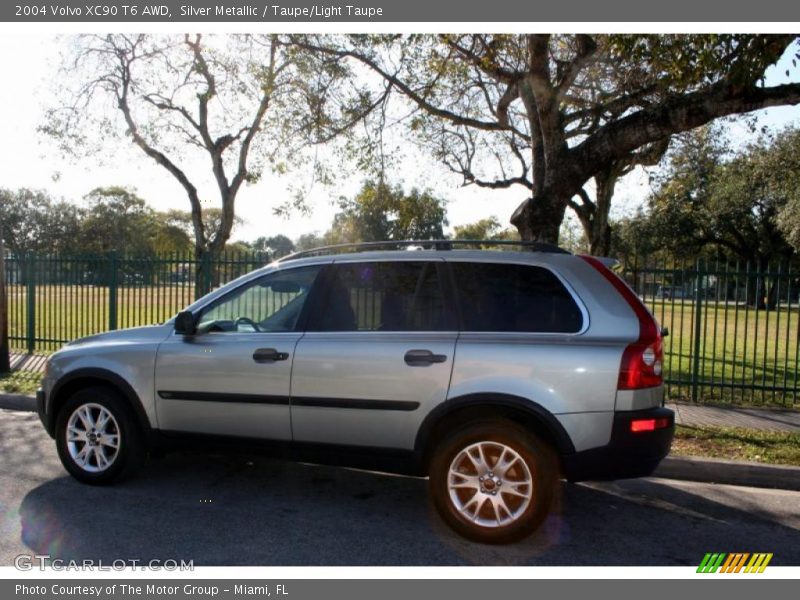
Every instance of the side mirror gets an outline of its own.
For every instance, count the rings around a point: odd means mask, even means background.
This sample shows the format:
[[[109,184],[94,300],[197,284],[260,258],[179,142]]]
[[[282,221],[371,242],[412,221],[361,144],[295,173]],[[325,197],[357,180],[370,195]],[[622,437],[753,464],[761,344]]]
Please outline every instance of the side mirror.
[[[664,338],[668,336],[669,336],[670,333],[668,327],[662,327],[661,330],[661,337]]]
[[[193,314],[188,311],[182,311],[176,316],[174,324],[174,329],[177,334],[186,335],[194,335],[196,332],[196,328]]]

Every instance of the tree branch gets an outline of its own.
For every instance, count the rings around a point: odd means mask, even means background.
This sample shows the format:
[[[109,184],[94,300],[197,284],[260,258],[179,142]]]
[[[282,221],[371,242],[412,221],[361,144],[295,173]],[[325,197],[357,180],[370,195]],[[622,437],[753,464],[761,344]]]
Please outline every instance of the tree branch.
[[[576,36],[576,55],[573,60],[569,63],[558,84],[556,91],[560,97],[567,92],[573,84],[580,73],[588,64],[592,62],[594,56],[598,49],[598,45],[590,35],[581,34]]]
[[[388,72],[379,65],[374,60],[363,54],[352,50],[342,50],[310,43],[301,38],[293,36],[291,44],[303,49],[344,58],[351,58],[363,64],[382,77],[425,111],[435,116],[442,118],[459,125],[490,131],[503,131],[509,128],[497,122],[481,120],[464,116],[432,104],[425,97],[418,93],[395,75]]]
[[[474,66],[499,80],[508,84],[512,84],[520,78],[522,74],[515,71],[503,68],[495,62],[491,52],[480,54],[459,44],[449,35],[439,35],[440,39],[446,44],[452,48]]]
[[[570,151],[576,166],[575,181],[584,181],[600,168],[625,156],[642,146],[703,125],[714,119],[727,115],[746,112],[774,106],[800,103],[800,84],[786,84],[768,88],[752,87],[744,88],[724,83],[680,97],[674,98],[652,108],[644,109],[605,126]]]
[[[118,56],[121,77],[120,86],[116,92],[118,105],[122,113],[134,142],[146,155],[153,159],[170,173],[184,188],[190,200],[192,219],[195,235],[195,246],[200,249],[205,247],[205,229],[202,220],[202,212],[201,205],[196,187],[191,183],[186,174],[163,153],[148,143],[140,133],[138,126],[134,119],[129,105],[128,98],[131,80],[130,67],[130,61],[121,52]]]

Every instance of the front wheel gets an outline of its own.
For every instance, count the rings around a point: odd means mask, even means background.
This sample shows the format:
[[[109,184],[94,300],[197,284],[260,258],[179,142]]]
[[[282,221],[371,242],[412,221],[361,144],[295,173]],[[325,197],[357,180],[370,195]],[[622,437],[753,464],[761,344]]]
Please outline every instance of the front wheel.
[[[112,389],[100,386],[81,389],[71,396],[59,412],[56,427],[56,442],[59,458],[68,472],[81,482],[98,485],[110,483],[136,470],[143,461],[145,454],[141,433],[132,411],[124,399]]]
[[[467,538],[484,543],[510,543],[522,539],[537,529],[547,516],[556,486],[556,462],[553,452],[547,444],[512,422],[498,420],[490,422],[467,424],[454,431],[437,447],[431,460],[429,485],[432,498],[437,511],[452,528]]]

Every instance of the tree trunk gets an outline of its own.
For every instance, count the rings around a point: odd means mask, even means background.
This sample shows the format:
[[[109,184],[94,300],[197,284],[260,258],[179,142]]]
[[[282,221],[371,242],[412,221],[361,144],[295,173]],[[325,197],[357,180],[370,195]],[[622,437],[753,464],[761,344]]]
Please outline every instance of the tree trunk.
[[[194,279],[195,293],[195,299],[202,297],[212,289],[209,275],[211,263],[211,252],[204,247],[196,245],[194,254],[196,262]]]
[[[767,277],[763,273],[767,272],[768,268],[768,259],[763,257],[759,257],[754,261],[755,273],[748,277],[747,285],[746,298],[747,305],[759,310],[767,310],[766,298],[768,285]]]
[[[195,272],[195,299],[199,298],[217,288],[221,283],[221,274],[218,261],[224,249],[213,247],[209,248],[196,246],[194,252],[196,261]]]
[[[0,237],[0,374],[4,374],[10,372],[10,362],[8,332],[8,311],[5,268],[5,249],[2,237]]]
[[[523,201],[511,217],[511,222],[518,230],[522,239],[526,241],[537,241],[558,245],[560,228],[567,204],[567,197],[546,191]]]
[[[619,176],[619,170],[615,165],[595,175],[596,199],[595,197],[596,206],[591,223],[591,229],[587,233],[591,254],[597,256],[608,256],[611,249],[611,227],[609,223],[609,216],[612,198],[615,190],[615,186]]]

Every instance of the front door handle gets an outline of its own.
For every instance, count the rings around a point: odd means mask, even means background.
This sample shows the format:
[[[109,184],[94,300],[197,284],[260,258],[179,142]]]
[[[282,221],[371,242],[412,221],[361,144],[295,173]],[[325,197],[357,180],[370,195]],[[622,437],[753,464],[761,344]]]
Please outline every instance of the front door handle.
[[[410,366],[428,366],[435,363],[444,363],[447,359],[446,355],[440,354],[434,354],[431,350],[417,349],[407,351],[404,357],[405,363]]]
[[[253,360],[258,363],[266,363],[287,360],[289,356],[289,354],[285,352],[280,352],[273,348],[259,348],[253,354]]]

